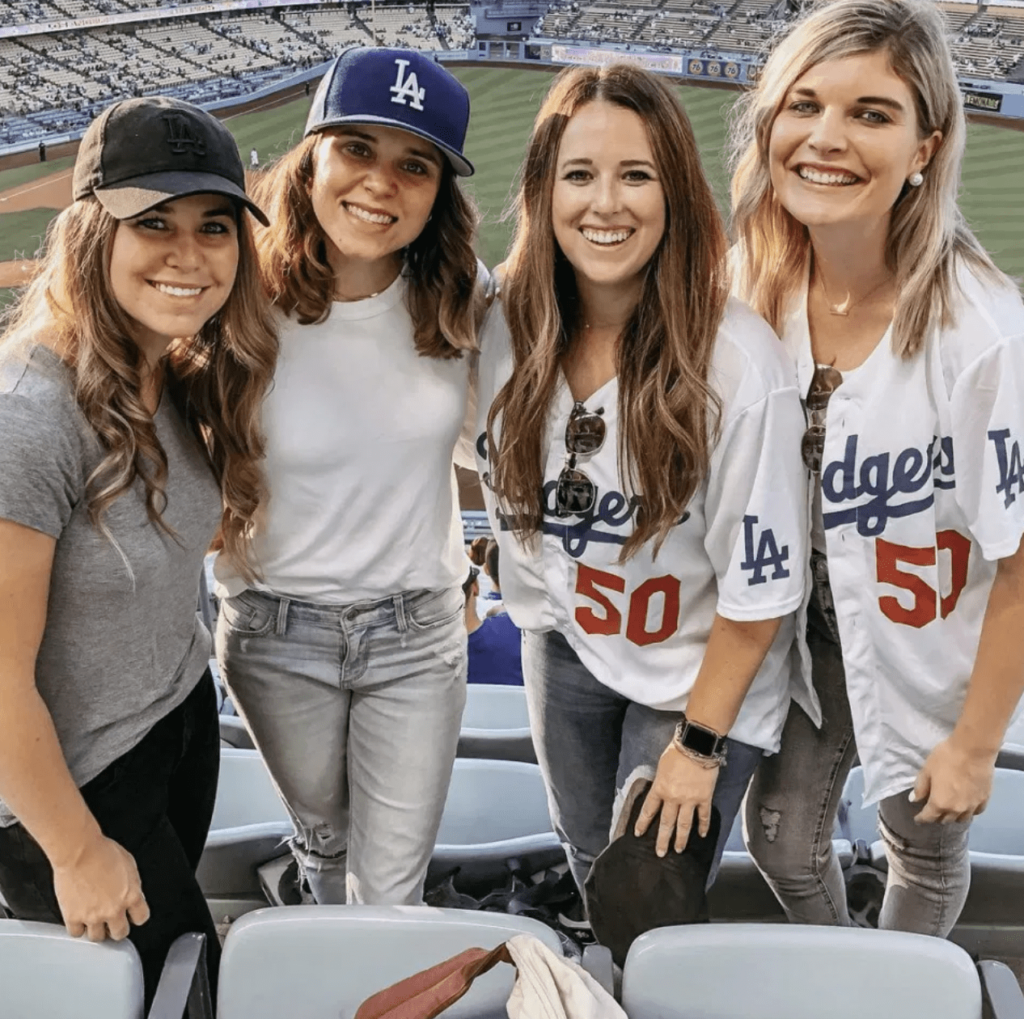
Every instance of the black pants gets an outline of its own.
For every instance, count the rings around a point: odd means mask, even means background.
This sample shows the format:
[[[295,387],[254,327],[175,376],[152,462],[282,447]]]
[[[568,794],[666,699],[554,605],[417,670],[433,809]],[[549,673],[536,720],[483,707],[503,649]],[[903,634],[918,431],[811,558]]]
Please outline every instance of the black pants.
[[[152,728],[142,741],[81,788],[82,795],[104,833],[134,856],[151,914],[146,924],[131,927],[129,937],[142,959],[147,1013],[170,945],[183,932],[201,932],[207,935],[207,963],[215,996],[220,949],[214,925],[195,875],[212,819],[219,766],[220,745],[214,686],[208,670],[189,697]],[[54,890],[52,868],[40,847],[20,824],[0,829],[0,889],[14,915],[21,920],[63,923]]]

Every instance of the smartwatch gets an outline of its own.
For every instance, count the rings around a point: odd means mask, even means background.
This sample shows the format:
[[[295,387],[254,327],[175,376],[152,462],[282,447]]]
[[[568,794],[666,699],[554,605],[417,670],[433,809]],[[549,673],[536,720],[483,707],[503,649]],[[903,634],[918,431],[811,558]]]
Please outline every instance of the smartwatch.
[[[681,747],[701,757],[712,759],[719,759],[724,756],[727,736],[720,735],[711,729],[688,720],[684,712],[676,727],[674,741]]]

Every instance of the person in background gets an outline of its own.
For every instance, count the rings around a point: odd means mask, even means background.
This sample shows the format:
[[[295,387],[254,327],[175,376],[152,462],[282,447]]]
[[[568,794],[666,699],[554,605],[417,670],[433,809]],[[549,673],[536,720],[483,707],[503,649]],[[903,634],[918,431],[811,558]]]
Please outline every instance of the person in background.
[[[478,582],[479,570],[472,566],[463,587],[466,603],[466,622],[468,637],[468,682],[497,685],[523,685],[521,657],[521,632],[505,611],[480,620],[476,608],[479,592]]]
[[[501,591],[499,566],[500,550],[498,542],[492,538],[488,541],[485,552],[483,567],[483,573],[491,589],[483,594],[484,603],[481,614],[487,617],[495,616],[506,611],[504,605]]]

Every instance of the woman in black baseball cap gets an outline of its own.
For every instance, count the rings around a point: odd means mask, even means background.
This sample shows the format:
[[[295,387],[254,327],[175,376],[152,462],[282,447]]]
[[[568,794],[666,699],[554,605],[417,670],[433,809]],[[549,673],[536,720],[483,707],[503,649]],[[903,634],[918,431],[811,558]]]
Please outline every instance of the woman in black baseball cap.
[[[211,639],[195,613],[203,558],[218,531],[226,548],[240,549],[257,507],[263,444],[258,411],[271,378],[276,348],[273,320],[259,285],[247,212],[266,220],[244,191],[243,170],[234,139],[218,121],[195,106],[160,97],[116,103],[92,123],[82,141],[74,172],[74,201],[53,223],[38,273],[7,319],[0,346],[0,889],[19,919],[64,923],[71,934],[132,939],[141,957],[148,1010],[168,948],[185,931],[205,931],[210,974],[215,978],[219,943],[195,873],[212,816],[220,754],[215,694],[208,666]]]
[[[275,222],[258,237],[262,274],[281,315],[281,358],[266,408],[268,504],[253,545],[265,582],[257,590],[225,555],[216,567],[224,589],[217,639],[220,667],[297,825],[293,848],[317,902],[418,903],[449,783],[465,696],[466,636],[463,608],[464,554],[451,460],[467,410],[475,319],[487,275],[473,253],[476,213],[457,182],[473,170],[463,153],[470,103],[463,85],[427,55],[406,49],[349,49],[331,66],[315,95],[303,139],[255,188]]]

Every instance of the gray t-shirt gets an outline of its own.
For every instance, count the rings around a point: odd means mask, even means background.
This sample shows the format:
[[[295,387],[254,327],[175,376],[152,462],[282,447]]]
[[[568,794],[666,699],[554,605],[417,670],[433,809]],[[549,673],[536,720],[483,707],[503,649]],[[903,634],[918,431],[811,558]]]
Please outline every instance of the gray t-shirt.
[[[36,663],[36,685],[50,712],[72,777],[80,787],[139,742],[153,725],[187,698],[208,665],[211,637],[196,615],[200,570],[221,515],[220,489],[198,446],[166,394],[153,419],[168,460],[164,520],[175,530],[177,542],[147,519],[142,482],[113,501],[103,519],[134,573],[134,581],[118,549],[90,523],[85,499],[86,481],[103,456],[97,437],[76,405],[70,372],[54,352],[38,345],[27,362],[10,362],[0,370],[0,517],[53,536],[56,542],[45,628]],[[0,800],[0,828],[17,820]]]

